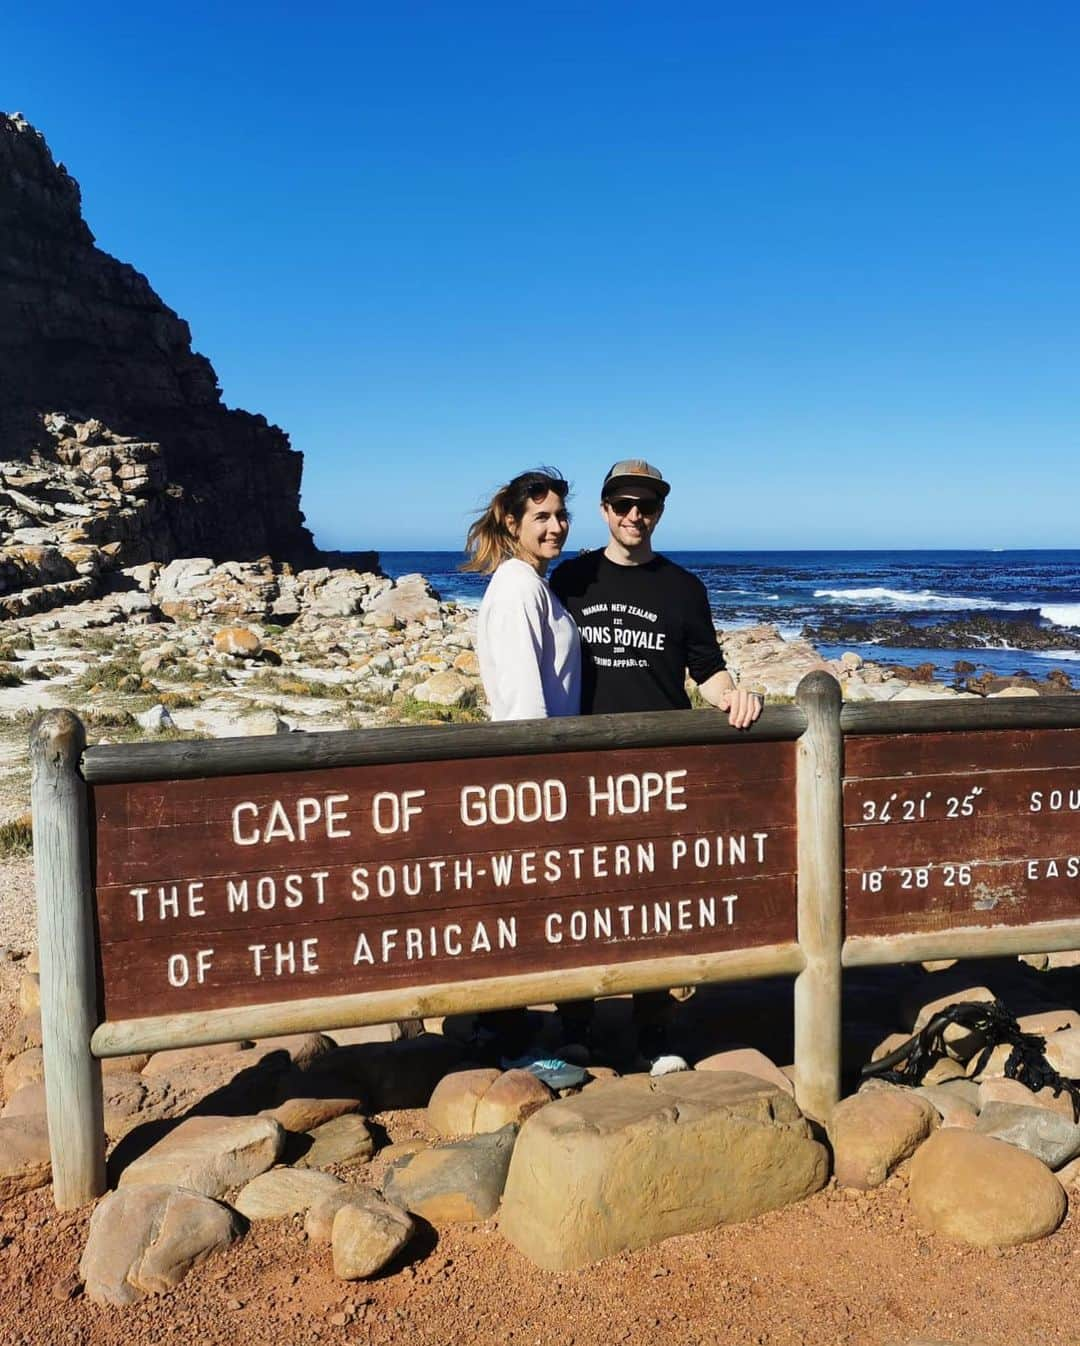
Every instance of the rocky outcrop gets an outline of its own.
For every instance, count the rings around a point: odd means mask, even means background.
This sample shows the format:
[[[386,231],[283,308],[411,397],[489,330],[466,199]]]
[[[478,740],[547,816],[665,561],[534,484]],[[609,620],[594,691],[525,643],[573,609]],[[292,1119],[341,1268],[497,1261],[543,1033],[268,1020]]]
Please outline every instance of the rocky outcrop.
[[[976,614],[962,614],[943,618],[930,623],[898,617],[863,620],[851,618],[804,627],[802,636],[815,643],[840,644],[872,644],[888,647],[939,649],[975,649],[1016,648],[1035,651],[1071,650],[1075,648],[1078,634],[1076,628],[1041,624],[1022,613],[1015,619]]]
[[[1,576],[7,592],[45,583],[89,587],[101,568],[194,555],[246,560],[264,555],[311,565],[318,556],[298,504],[303,455],[291,448],[286,434],[258,415],[226,408],[210,361],[192,349],[189,326],[159,298],[143,275],[97,248],[82,215],[79,186],[62,165],[54,162],[43,136],[17,114],[0,118],[0,546],[49,550],[49,556],[13,556]],[[350,558],[335,556],[335,565],[352,564]]]

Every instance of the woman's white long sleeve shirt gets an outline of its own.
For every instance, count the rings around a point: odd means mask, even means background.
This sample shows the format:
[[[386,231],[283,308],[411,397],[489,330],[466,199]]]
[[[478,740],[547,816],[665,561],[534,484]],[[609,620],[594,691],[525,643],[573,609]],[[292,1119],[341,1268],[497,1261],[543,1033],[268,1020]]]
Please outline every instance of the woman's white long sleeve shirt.
[[[571,617],[536,569],[515,557],[502,562],[491,578],[479,610],[477,630],[477,658],[492,720],[513,720],[579,714],[581,657],[578,631]]]

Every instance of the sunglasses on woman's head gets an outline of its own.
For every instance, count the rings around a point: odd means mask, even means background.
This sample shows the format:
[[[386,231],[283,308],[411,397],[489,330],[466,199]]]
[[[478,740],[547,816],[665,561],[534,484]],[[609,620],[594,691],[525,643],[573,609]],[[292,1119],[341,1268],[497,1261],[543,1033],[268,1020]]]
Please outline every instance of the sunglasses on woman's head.
[[[558,495],[565,499],[568,493],[568,482],[561,479],[544,479],[531,486],[528,493],[529,499],[534,503],[538,503],[544,500],[549,493],[553,491]]]
[[[636,505],[642,518],[651,518],[658,514],[662,503],[655,497],[649,496],[644,498],[630,497],[620,497],[606,501],[609,508],[619,517],[625,517]]]

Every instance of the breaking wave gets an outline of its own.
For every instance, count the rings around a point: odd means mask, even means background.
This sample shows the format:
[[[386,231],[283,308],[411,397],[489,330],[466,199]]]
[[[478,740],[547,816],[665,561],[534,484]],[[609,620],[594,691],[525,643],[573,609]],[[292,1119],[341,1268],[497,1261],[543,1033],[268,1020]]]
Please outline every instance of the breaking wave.
[[[1001,611],[1035,611],[1030,603],[1003,602],[999,600],[936,593],[932,590],[910,591],[880,587],[845,589],[816,589],[813,597],[868,604],[887,602],[901,607],[914,609],[919,608],[942,611],[996,610]]]

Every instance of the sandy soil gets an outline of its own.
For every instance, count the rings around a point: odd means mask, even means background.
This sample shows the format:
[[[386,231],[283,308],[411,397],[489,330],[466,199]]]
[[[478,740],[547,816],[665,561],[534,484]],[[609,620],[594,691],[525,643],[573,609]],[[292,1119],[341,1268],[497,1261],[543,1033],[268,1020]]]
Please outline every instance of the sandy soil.
[[[234,1248],[198,1269],[172,1294],[122,1310],[93,1305],[81,1294],[76,1273],[92,1208],[56,1213],[48,1188],[0,1205],[0,1346],[142,1346],[195,1341],[213,1346],[303,1346],[307,1343],[511,1346],[868,1346],[927,1338],[970,1346],[1080,1346],[1080,1291],[1074,1282],[1080,1249],[1080,1216],[1072,1212],[1056,1236],[1028,1247],[992,1252],[952,1246],[921,1234],[912,1221],[903,1171],[871,1195],[828,1189],[806,1203],[738,1226],[681,1238],[574,1273],[551,1275],[535,1269],[498,1235],[496,1223],[423,1229],[402,1263],[374,1282],[344,1283],[333,1278],[328,1248],[308,1246],[300,1218],[256,1225]],[[780,1062],[791,1060],[789,984],[763,1004],[763,984],[735,986],[697,996],[682,1012],[688,1031],[753,1042]],[[0,863],[0,1038],[16,1018],[15,998],[34,924],[31,861],[21,858]],[[897,996],[916,971],[892,969],[848,981],[845,1034],[853,1061],[865,1060],[874,1042],[892,1028]],[[13,816],[26,808],[25,727],[19,724],[0,734],[0,817]],[[1080,1002],[1080,977],[1072,971],[1040,979],[1039,992],[1056,1003]],[[425,1134],[422,1114],[402,1112],[378,1117],[392,1141]],[[42,699],[40,684],[9,694],[8,713]],[[377,1160],[343,1177],[378,1184],[385,1165]]]
[[[494,1223],[423,1230],[409,1260],[374,1282],[343,1283],[332,1278],[328,1248],[307,1246],[300,1218],[259,1224],[237,1246],[193,1272],[173,1294],[122,1310],[94,1305],[78,1294],[75,1278],[90,1209],[58,1216],[45,1190],[8,1204],[0,1214],[0,1335],[6,1346],[145,1346],[182,1341],[279,1346],[324,1343],[508,1346],[657,1346],[873,1346],[925,1336],[971,1346],[1074,1346],[1080,1338],[1080,1296],[1073,1277],[1080,1248],[1080,1221],[1073,1215],[1054,1238],[1015,1250],[987,1252],[944,1245],[922,1236],[911,1220],[902,1172],[876,1193],[854,1196],[830,1187],[808,1202],[740,1225],[676,1239],[571,1274],[539,1272],[499,1237]],[[395,1140],[422,1133],[420,1114],[398,1113],[379,1118]],[[378,1181],[378,1161],[356,1175]]]

